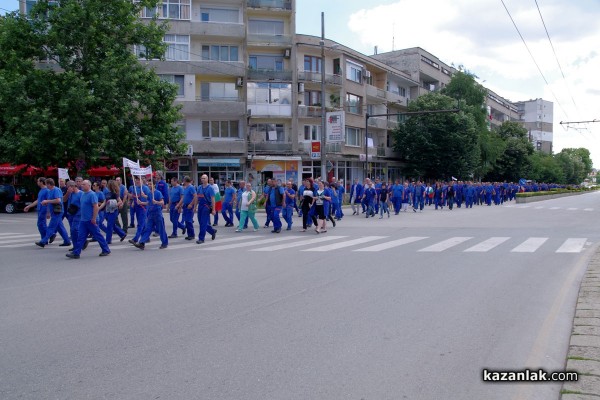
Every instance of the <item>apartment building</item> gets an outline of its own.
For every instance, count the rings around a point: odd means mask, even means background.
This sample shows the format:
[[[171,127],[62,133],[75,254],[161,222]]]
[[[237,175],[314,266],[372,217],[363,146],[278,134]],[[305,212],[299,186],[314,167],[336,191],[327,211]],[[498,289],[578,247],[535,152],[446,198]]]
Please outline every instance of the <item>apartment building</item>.
[[[553,103],[549,101],[539,98],[525,101],[520,101],[515,103],[519,113],[519,120],[528,132],[530,140],[536,150],[552,155],[553,143]]]

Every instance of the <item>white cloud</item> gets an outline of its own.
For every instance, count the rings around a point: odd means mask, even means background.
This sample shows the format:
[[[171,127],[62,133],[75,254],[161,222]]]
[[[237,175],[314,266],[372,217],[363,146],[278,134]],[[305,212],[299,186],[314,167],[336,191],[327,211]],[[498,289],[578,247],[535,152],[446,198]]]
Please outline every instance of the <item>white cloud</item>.
[[[588,130],[574,130],[584,125],[561,126],[558,122],[600,119],[598,106],[600,58],[595,51],[600,40],[600,27],[596,22],[600,14],[600,3],[587,0],[576,2],[561,0],[538,1],[540,9],[566,79],[563,78],[534,2],[504,1],[549,85],[545,83],[500,1],[494,0],[456,0],[452,2],[445,0],[400,0],[394,3],[355,11],[349,18],[348,27],[357,37],[355,48],[368,53],[377,44],[380,53],[392,50],[392,36],[395,49],[422,47],[449,64],[462,65],[485,81],[485,85],[500,95],[514,101],[541,97],[554,103],[554,148],[556,153],[566,147],[588,147],[596,166],[600,166],[600,123],[586,125]]]

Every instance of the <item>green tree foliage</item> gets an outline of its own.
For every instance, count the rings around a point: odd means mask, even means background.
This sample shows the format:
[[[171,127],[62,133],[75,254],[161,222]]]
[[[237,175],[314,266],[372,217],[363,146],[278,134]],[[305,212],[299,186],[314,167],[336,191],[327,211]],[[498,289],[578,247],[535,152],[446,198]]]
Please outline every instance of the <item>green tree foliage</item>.
[[[592,163],[589,150],[582,148],[568,148],[563,150],[555,156],[565,175],[565,183],[575,184],[579,184],[584,181],[584,180],[591,171],[593,166]]]
[[[462,111],[457,113],[439,113],[412,115],[407,122],[394,131],[395,142],[394,147],[406,164],[406,174],[414,177],[433,178],[441,178],[451,176],[470,177],[476,167],[479,156],[479,150],[477,144],[477,128],[476,123],[471,115]],[[418,98],[409,104],[409,112],[441,110],[449,110],[456,107],[456,102],[453,98],[437,93],[432,93]]]
[[[133,46],[143,44],[149,55],[157,58],[166,51],[162,39],[167,28],[152,21],[143,24],[138,18],[141,7],[156,5],[157,1],[106,0],[62,0],[57,4],[41,0],[27,17],[14,13],[0,19],[0,159],[17,163],[26,163],[40,166],[57,165],[61,166],[78,159],[84,159],[87,164],[119,164],[122,156],[154,163],[174,153],[183,153],[182,135],[174,124],[182,117],[173,103],[176,96],[176,87],[162,80],[151,70],[144,67],[133,53]]]
[[[526,178],[539,182],[556,183],[564,184],[566,181],[565,174],[560,164],[555,156],[539,152],[534,152],[530,158],[530,171]]]
[[[520,123],[507,121],[502,124],[496,133],[503,140],[505,145],[504,150],[496,162],[495,168],[486,175],[486,180],[493,181],[517,181],[524,176],[530,169],[530,156],[534,153],[534,149],[528,138],[528,132]]]

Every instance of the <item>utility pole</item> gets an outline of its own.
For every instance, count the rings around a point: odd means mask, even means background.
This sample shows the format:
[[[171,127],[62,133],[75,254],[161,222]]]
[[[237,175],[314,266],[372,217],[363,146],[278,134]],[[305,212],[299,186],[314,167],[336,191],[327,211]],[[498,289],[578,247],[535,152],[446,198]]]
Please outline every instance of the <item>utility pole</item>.
[[[320,42],[321,50],[321,110],[322,114],[321,129],[321,178],[327,181],[327,171],[326,148],[326,118],[325,95],[325,33],[324,12],[321,12],[321,23],[322,33]]]

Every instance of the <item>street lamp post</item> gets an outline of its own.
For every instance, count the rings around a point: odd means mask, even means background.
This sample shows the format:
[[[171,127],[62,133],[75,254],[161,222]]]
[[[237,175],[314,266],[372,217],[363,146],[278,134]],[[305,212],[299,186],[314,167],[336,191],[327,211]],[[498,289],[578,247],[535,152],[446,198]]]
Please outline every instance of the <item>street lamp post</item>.
[[[326,144],[326,118],[325,95],[325,35],[324,12],[321,12],[321,23],[322,33],[320,42],[321,50],[321,114],[322,112],[321,121],[321,178],[326,180],[327,178]]]

